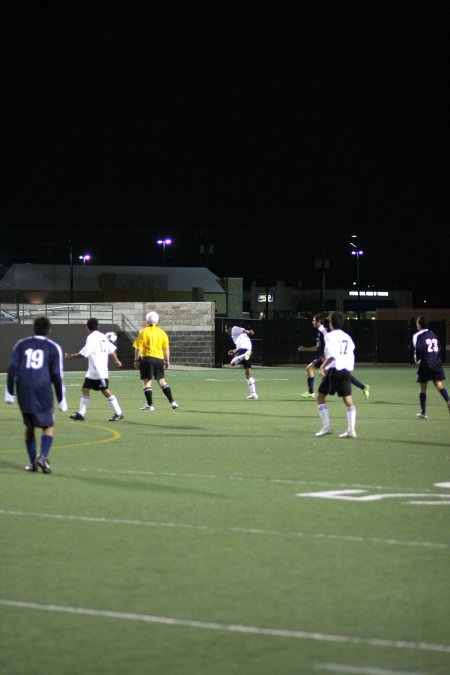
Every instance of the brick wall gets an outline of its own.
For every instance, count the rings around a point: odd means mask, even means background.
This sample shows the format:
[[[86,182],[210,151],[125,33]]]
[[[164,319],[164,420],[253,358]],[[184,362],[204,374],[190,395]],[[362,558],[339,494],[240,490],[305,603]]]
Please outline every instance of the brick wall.
[[[140,303],[114,303],[114,321],[130,339],[135,337],[140,329],[146,325],[145,315],[150,311],[156,311],[159,315],[159,325],[168,333],[171,351],[171,361],[173,365],[183,365],[207,367],[214,367],[215,311],[215,305],[211,302],[156,302]]]

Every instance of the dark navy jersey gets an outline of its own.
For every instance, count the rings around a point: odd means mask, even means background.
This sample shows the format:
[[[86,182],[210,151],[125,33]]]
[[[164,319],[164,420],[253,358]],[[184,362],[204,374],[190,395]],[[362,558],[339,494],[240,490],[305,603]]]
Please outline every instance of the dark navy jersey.
[[[316,344],[318,353],[319,352],[323,355],[325,347],[325,336],[328,332],[324,325],[320,325],[317,330]]]
[[[8,368],[7,377],[7,390],[9,394],[14,395],[14,389],[16,385],[19,406],[23,413],[34,413],[53,408],[53,399],[52,384],[59,403],[63,398],[63,383],[62,350],[58,344],[42,336],[33,336],[20,340],[14,347]]]
[[[434,370],[442,366],[441,355],[441,345],[439,339],[434,332],[428,329],[424,329],[416,333],[413,337],[414,354],[416,363],[418,363],[420,368],[427,368],[430,370]]]

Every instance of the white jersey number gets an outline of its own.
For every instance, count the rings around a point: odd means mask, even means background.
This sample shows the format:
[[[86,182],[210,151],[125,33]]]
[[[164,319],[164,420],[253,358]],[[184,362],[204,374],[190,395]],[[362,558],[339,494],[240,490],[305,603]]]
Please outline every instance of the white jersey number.
[[[348,346],[348,340],[343,340],[341,341],[340,342],[340,354],[343,355],[347,354]]]
[[[427,350],[429,353],[438,352],[438,345],[436,337],[432,339],[428,338],[427,340],[426,338]]]
[[[25,351],[26,359],[26,368],[38,369],[42,368],[44,360],[44,352],[40,349],[34,350],[30,348]]]

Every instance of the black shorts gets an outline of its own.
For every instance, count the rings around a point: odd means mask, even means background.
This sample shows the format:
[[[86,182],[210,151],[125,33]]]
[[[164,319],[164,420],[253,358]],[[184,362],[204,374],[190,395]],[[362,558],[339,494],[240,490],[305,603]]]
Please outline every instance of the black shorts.
[[[140,359],[140,380],[152,380],[153,378],[158,381],[159,380],[164,379],[165,370],[164,372],[164,360],[154,357],[144,357]]]
[[[432,369],[425,367],[418,367],[417,374],[417,383],[424,383],[430,381],[436,382],[437,381],[444,381],[446,378],[444,370],[442,366]]]
[[[310,367],[319,368],[322,364],[324,360],[323,356],[322,356],[315,359],[309,364],[308,364]]]
[[[34,413],[22,413],[24,425],[29,429],[33,429],[37,427],[43,429],[54,426],[54,411],[51,407],[49,409],[38,411]]]
[[[327,371],[318,388],[318,392],[325,396],[328,395],[333,395],[337,393],[339,397],[343,397],[350,396],[352,392],[351,385],[351,373],[346,370],[337,370],[333,368],[327,369]]]
[[[85,378],[83,385],[83,388],[92,390],[99,391],[105,390],[109,388],[109,379],[101,379],[97,380],[88,378]]]

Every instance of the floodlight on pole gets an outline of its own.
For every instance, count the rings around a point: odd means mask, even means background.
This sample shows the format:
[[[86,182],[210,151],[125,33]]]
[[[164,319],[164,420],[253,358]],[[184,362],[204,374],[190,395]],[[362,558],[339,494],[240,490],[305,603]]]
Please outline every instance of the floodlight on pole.
[[[357,291],[358,295],[357,305],[357,309],[358,321],[361,317],[360,304],[360,266],[359,259],[365,252],[357,246],[354,242],[350,242],[350,246],[351,246],[353,250],[351,250],[351,255],[356,256],[357,268]],[[352,239],[357,239],[357,235],[352,235]]]
[[[91,260],[91,255],[90,253],[86,253],[84,254],[83,254],[78,257],[80,261],[81,259],[83,263],[84,266],[86,262]]]
[[[163,250],[163,256],[165,259],[166,255],[166,246],[171,245],[172,243],[172,239],[168,238],[164,238],[166,239],[158,239],[156,243],[161,246],[162,244]]]

